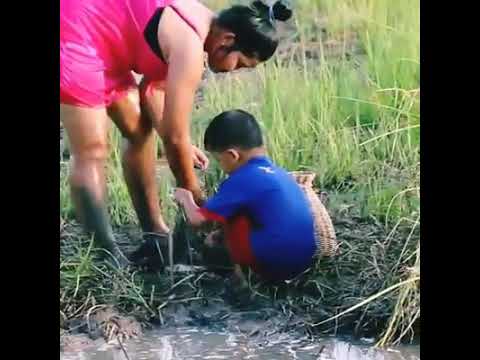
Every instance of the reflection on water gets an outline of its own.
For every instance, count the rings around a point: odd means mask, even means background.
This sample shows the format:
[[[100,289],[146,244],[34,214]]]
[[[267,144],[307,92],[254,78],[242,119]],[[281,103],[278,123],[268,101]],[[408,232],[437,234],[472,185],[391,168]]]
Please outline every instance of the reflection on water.
[[[123,345],[128,355],[128,359],[120,346],[114,344],[101,346],[84,352],[61,354],[60,360],[79,360],[83,359],[96,360],[157,360],[223,359],[242,360],[250,359],[269,360],[390,360],[420,360],[419,346],[400,347],[388,350],[378,350],[366,345],[355,345],[336,339],[325,339],[315,343],[309,342],[305,339],[299,339],[286,334],[272,336],[272,340],[266,340],[270,337],[254,338],[242,333],[213,332],[196,328],[175,328],[177,329],[156,330],[145,334],[142,339],[130,341]]]

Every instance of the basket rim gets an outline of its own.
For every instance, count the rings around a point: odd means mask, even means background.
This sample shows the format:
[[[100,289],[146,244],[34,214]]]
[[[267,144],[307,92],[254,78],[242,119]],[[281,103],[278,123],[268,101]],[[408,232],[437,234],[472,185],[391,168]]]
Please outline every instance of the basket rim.
[[[289,173],[293,176],[299,176],[312,177],[312,179],[316,177],[318,175],[315,172],[311,171],[290,171]]]

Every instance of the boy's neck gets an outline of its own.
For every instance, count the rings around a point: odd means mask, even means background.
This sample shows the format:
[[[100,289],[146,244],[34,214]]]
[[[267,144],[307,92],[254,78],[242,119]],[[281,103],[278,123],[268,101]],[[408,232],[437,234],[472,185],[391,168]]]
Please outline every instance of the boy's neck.
[[[245,163],[249,161],[253,158],[261,156],[266,156],[266,149],[263,147],[257,147],[259,148],[255,148],[248,150],[241,151],[241,155],[243,163]]]
[[[252,159],[256,157],[262,156],[266,156],[266,149],[263,147],[252,148],[254,149],[244,150],[239,150],[240,158],[235,169],[232,170],[232,172],[244,165]]]

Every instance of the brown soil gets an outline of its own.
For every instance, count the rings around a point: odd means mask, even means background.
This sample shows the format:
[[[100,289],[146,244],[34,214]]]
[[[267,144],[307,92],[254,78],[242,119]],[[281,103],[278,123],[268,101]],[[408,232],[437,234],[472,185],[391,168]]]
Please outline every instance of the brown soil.
[[[63,331],[60,336],[60,349],[65,352],[74,351],[80,351],[103,342],[109,342],[115,340],[120,343],[132,338],[140,337],[142,334],[142,328],[140,323],[132,317],[127,317],[121,316],[112,306],[100,306],[95,309],[93,309],[86,313],[82,319],[75,319],[62,325],[69,331]]]

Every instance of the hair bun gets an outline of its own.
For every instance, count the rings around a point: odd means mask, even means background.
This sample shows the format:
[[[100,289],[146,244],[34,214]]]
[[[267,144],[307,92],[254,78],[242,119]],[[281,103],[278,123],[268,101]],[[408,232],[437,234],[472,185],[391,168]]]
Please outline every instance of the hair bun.
[[[264,14],[268,14],[269,8],[269,6],[264,3],[260,0],[256,0],[251,3],[251,7],[257,11],[262,15]]]
[[[270,6],[266,5],[263,1],[259,0],[252,1],[251,7],[256,11],[257,11],[260,17],[267,21],[277,20],[280,21],[286,21],[291,18],[293,13],[290,7],[285,0],[277,0],[272,7],[272,13],[270,16]],[[273,20],[269,17],[273,15]]]
[[[291,9],[281,0],[279,0],[274,3],[273,8],[273,14],[275,19],[281,21],[286,21],[290,19],[293,13]]]

